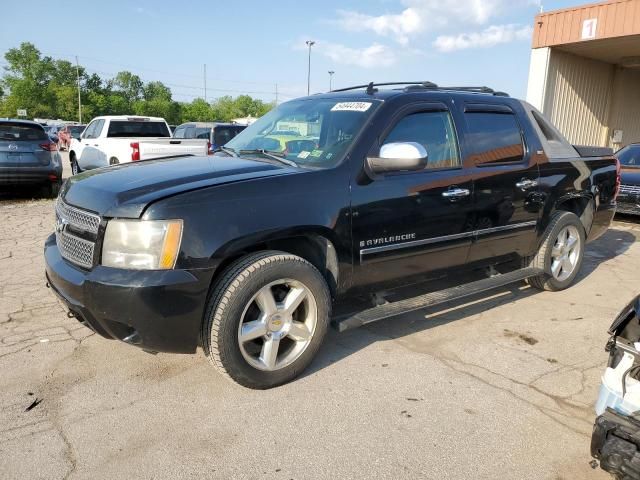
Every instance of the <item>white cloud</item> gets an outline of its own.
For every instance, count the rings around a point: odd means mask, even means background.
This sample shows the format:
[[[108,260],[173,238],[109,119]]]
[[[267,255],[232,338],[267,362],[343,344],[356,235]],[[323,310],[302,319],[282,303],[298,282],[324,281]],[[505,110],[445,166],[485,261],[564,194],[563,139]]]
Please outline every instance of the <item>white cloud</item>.
[[[386,67],[393,65],[396,61],[396,57],[393,51],[387,46],[376,43],[364,48],[354,48],[339,44],[319,41],[316,46],[317,52],[329,58],[336,63],[361,67],[363,68]]]
[[[370,30],[382,36],[393,36],[399,43],[404,44],[408,43],[408,36],[422,30],[420,14],[414,8],[407,8],[399,14],[395,14],[376,16],[368,15],[353,11],[338,10],[338,14],[340,18],[338,22],[344,29],[355,32]]]
[[[391,37],[399,43],[405,45],[409,42],[410,38],[422,32],[437,30],[460,24],[467,24],[484,25],[492,19],[517,8],[538,4],[540,0],[403,0],[402,3],[406,8],[399,13],[392,13],[375,16],[354,11],[339,10],[337,23],[345,30],[358,32],[365,31],[371,31],[381,36]]]
[[[491,26],[479,32],[463,33],[455,35],[443,35],[437,37],[433,44],[440,52],[449,52],[459,50],[477,48],[488,48],[499,44],[512,42],[519,40],[526,40],[530,38],[532,33],[532,27],[513,24],[503,25]]]

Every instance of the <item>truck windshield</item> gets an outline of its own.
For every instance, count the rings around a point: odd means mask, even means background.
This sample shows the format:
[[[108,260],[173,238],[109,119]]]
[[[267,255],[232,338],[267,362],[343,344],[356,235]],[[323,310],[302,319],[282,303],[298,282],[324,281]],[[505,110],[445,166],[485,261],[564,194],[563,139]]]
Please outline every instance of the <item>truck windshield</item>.
[[[631,145],[624,148],[617,153],[617,156],[621,164],[626,167],[633,168],[640,168],[640,145]]]
[[[269,112],[228,142],[225,146],[237,152],[261,150],[278,153],[284,158],[294,161],[299,166],[315,168],[329,168],[340,162],[350,145],[378,106],[380,102],[375,100],[354,102],[331,99],[312,99],[285,102]]]
[[[171,135],[166,124],[162,122],[146,121],[110,121],[107,137],[171,137]]]

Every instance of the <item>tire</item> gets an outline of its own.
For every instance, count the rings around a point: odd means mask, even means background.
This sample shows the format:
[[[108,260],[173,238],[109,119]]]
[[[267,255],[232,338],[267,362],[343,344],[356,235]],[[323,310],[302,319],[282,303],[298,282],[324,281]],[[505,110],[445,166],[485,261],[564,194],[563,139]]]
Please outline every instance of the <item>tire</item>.
[[[571,286],[579,272],[583,261],[586,242],[586,236],[583,224],[574,213],[562,211],[554,213],[545,232],[542,243],[536,255],[531,261],[529,266],[545,270],[543,274],[529,278],[527,282],[533,287],[540,290],[555,291],[563,290]],[[570,238],[577,242],[570,248],[571,242]]]
[[[58,179],[58,181],[51,183],[46,184],[41,187],[40,192],[40,196],[44,198],[53,198],[53,199],[57,198],[60,191],[62,185],[62,181]]]
[[[300,257],[279,251],[266,251],[248,255],[228,267],[213,288],[203,321],[201,337],[205,354],[219,372],[239,384],[252,389],[267,389],[281,385],[295,378],[309,365],[319,349],[327,330],[331,309],[330,292],[325,279],[313,265]],[[292,312],[282,309],[290,299],[299,297],[301,301],[291,300]],[[274,303],[267,302],[264,298],[271,298]],[[273,352],[275,343],[275,357],[267,353]]]
[[[71,165],[72,175],[76,175],[83,172],[82,171],[77,162],[76,156],[73,152],[71,153],[70,154],[70,161]]]
[[[114,157],[111,157],[109,160],[109,166],[111,166],[119,164],[119,162],[118,158]]]
[[[50,184],[48,188],[49,188],[49,197],[54,199],[58,197],[62,184],[62,182],[63,181],[59,180],[55,182]]]

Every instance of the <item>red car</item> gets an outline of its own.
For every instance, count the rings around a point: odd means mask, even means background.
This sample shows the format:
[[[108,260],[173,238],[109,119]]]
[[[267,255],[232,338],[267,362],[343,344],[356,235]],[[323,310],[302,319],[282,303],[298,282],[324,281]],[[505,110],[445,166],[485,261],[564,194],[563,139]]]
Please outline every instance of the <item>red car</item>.
[[[86,126],[87,125],[67,125],[62,128],[58,133],[58,143],[60,150],[67,149],[69,148],[72,138],[79,139]]]

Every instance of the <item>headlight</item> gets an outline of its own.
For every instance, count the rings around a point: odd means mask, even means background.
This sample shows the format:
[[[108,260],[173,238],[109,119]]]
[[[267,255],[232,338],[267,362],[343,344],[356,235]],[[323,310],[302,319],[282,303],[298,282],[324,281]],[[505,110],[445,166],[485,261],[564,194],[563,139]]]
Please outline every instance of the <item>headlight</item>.
[[[152,221],[138,220],[111,220],[107,224],[102,251],[102,265],[117,268],[150,270],[155,269],[172,269],[175,264],[180,247],[183,225],[182,220],[157,220]]]

